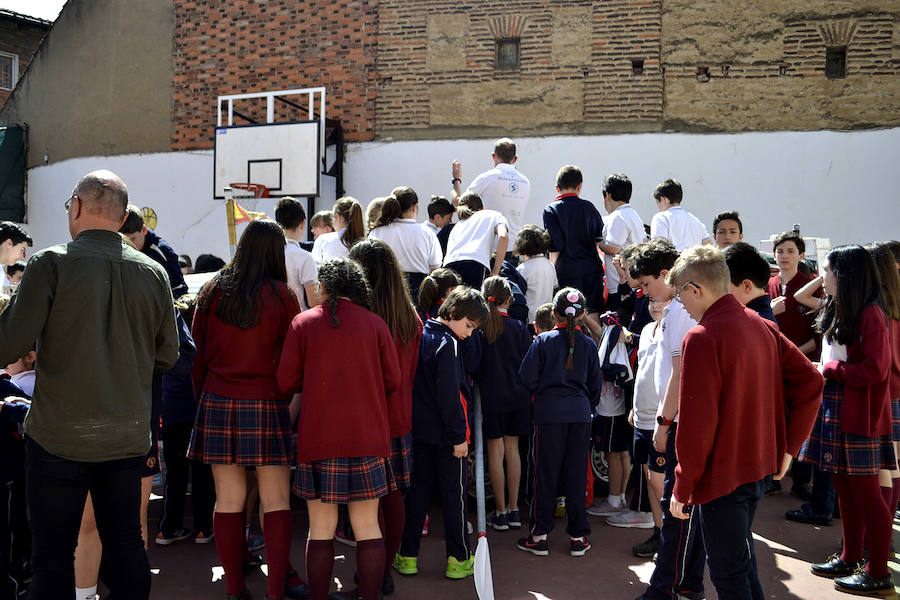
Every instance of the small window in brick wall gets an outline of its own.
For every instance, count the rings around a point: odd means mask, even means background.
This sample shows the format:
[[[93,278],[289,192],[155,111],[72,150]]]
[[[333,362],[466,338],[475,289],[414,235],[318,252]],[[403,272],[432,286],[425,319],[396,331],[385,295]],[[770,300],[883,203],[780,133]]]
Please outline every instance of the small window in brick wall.
[[[847,49],[845,45],[841,47],[832,47],[826,48],[826,52],[825,71],[826,77],[831,79],[842,78],[846,77],[846,65]]]
[[[497,40],[496,53],[496,67],[503,69],[514,69],[519,67],[520,63],[520,38],[509,38],[507,39],[501,39]]]
[[[644,70],[644,59],[632,59],[631,62],[632,70],[632,74],[639,75],[643,74]]]
[[[0,52],[0,89],[11,90],[14,88],[18,78],[18,55],[4,52]]]

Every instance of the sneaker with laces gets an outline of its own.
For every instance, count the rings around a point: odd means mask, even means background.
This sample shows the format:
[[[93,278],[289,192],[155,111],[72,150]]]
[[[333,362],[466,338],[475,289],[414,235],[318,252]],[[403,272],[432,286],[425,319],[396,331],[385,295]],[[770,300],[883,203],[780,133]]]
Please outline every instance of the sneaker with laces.
[[[460,561],[451,555],[447,560],[445,576],[450,579],[463,579],[474,574],[474,556],[471,556],[464,561]]]
[[[591,549],[591,545],[589,539],[585,536],[577,538],[570,538],[570,555],[574,557],[584,556],[587,551]]]
[[[170,533],[159,531],[154,541],[158,545],[165,546],[190,538],[193,534],[190,530],[182,528]]]
[[[628,509],[612,516],[608,517],[606,521],[608,525],[625,528],[635,528],[652,529],[654,525],[652,513],[648,512],[639,512]]]
[[[508,517],[506,513],[499,513],[495,512],[488,520],[487,524],[495,530],[500,531],[505,531],[509,530],[509,526]]]
[[[510,528],[521,528],[522,524],[521,518],[519,510],[509,510],[507,513],[508,524]]]
[[[417,557],[411,557],[400,555],[399,553],[395,555],[392,565],[397,572],[403,575],[413,575],[417,574]]]
[[[635,556],[642,558],[652,558],[658,550],[660,542],[660,534],[657,529],[648,539],[643,542],[633,546],[632,551]]]
[[[261,534],[247,534],[247,543],[248,549],[251,553],[259,551],[265,547],[265,537]]]
[[[596,501],[586,509],[587,514],[594,516],[609,517],[618,514],[627,510],[625,506],[617,507],[612,506],[606,499],[603,499],[598,502]]]
[[[541,540],[535,540],[531,534],[518,540],[517,547],[521,550],[526,551],[538,556],[545,556],[549,554],[549,545],[547,537]]]
[[[214,540],[215,536],[214,532],[211,530],[199,530],[194,537],[194,543],[199,544],[207,544]]]

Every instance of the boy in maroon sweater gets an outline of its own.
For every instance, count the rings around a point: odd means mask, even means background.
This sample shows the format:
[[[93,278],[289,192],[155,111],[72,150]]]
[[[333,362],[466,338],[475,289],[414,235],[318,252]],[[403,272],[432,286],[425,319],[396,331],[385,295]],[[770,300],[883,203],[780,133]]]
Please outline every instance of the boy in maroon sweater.
[[[721,599],[764,599],[757,575],[751,528],[757,502],[763,495],[767,474],[780,480],[812,429],[822,394],[824,381],[814,366],[776,327],[742,305],[729,291],[730,275],[724,256],[720,250],[704,246],[686,250],[668,273],[666,281],[677,290],[676,297],[698,323],[683,339],[679,403],[680,420],[675,446],[679,461],[670,512],[678,518],[687,518],[690,504],[699,509],[710,577]]]

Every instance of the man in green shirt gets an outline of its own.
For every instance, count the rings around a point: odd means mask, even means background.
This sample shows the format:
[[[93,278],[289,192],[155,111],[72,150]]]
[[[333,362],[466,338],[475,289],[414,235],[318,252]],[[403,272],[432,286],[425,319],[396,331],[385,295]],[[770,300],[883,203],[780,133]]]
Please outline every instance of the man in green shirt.
[[[36,600],[70,598],[74,587],[73,557],[86,496],[90,490],[108,568],[105,580],[114,597],[141,599],[149,598],[150,574],[139,523],[141,465],[150,445],[151,381],[154,373],[168,370],[178,358],[178,338],[168,277],[162,266],[126,244],[117,232],[125,217],[128,191],[123,181],[110,171],[95,171],[82,178],[65,204],[72,241],[42,250],[30,259],[24,276],[0,320],[0,362],[11,363],[37,342],[36,382],[33,403],[26,420],[26,485],[33,539],[31,599]]]

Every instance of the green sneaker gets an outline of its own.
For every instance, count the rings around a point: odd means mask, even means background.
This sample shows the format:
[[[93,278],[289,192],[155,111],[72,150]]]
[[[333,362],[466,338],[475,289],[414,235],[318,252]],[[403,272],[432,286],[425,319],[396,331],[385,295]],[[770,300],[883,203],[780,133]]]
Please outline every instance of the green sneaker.
[[[417,557],[411,557],[403,556],[397,553],[393,561],[393,568],[399,573],[403,575],[414,575],[418,573],[417,564]],[[448,571],[449,573],[449,566]]]
[[[447,565],[445,575],[447,578],[454,579],[463,579],[474,574],[474,556],[470,556],[466,561],[460,561],[451,555],[447,560]]]

